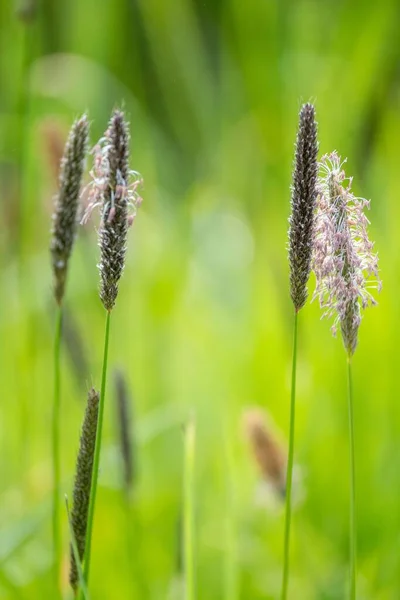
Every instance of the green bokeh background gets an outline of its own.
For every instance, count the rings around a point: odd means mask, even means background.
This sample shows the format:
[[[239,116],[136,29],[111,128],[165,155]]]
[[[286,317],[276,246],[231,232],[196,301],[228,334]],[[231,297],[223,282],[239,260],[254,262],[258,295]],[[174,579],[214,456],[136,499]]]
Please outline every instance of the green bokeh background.
[[[314,100],[318,116],[321,154],[336,149],[347,160],[356,193],[371,199],[371,236],[376,242],[384,285],[378,307],[366,312],[354,361],[357,490],[359,600],[398,600],[400,596],[400,415],[397,355],[400,320],[399,209],[400,87],[399,3],[394,0],[369,1],[169,0],[46,0],[21,3],[0,0],[0,582],[0,598],[51,598],[51,477],[50,432],[54,311],[48,249],[52,199],[56,189],[53,161],[73,119],[87,109],[92,122],[91,143],[101,137],[113,106],[124,106],[132,126],[132,167],[144,175],[143,205],[130,235],[126,269],[112,321],[110,366],[123,368],[132,390],[137,471],[133,516],[136,535],[134,565],[127,560],[126,521],[112,383],[110,374],[94,539],[91,584],[92,598],[182,598],[176,579],[182,498],[183,422],[192,414],[196,422],[196,585],[198,599],[278,599],[282,569],[283,511],[279,503],[259,503],[259,474],[243,438],[241,419],[246,406],[266,408],[285,438],[288,432],[292,321],[286,250],[291,170],[298,111],[302,101]],[[345,356],[340,339],[334,339],[315,302],[301,311],[295,460],[301,473],[302,487],[294,514],[290,597],[297,600],[341,600],[346,597],[348,554],[348,436]],[[96,215],[80,233],[71,263],[67,304],[84,346],[85,362],[79,360],[80,374],[65,351],[63,365],[62,430],[63,490],[70,496],[86,390],[93,383],[99,387],[105,314],[98,297]],[[65,571],[67,567],[68,534],[64,517]]]

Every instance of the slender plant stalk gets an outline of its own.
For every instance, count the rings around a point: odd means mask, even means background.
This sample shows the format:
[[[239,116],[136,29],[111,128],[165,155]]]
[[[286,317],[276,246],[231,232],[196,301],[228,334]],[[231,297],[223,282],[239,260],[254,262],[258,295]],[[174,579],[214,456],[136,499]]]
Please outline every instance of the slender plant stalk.
[[[355,472],[355,453],[354,430],[353,394],[351,362],[351,357],[349,353],[347,362],[348,364],[348,402],[349,424],[349,445],[350,467],[350,548],[350,600],[355,600],[356,596],[356,510]]]
[[[93,473],[89,509],[86,542],[84,560],[84,578],[87,585],[89,581],[90,562],[91,554],[91,545],[94,517],[98,477],[100,458],[102,435],[102,430],[105,398],[107,371],[109,336],[111,311],[107,311],[105,334],[103,362],[101,387],[99,409],[96,437],[95,451],[93,465]]]
[[[53,469],[53,540],[54,562],[54,573],[55,587],[58,594],[61,594],[60,585],[61,553],[61,538],[59,496],[60,496],[60,356],[62,332],[62,305],[57,306],[54,346],[54,393],[53,404],[52,427],[52,447]]]
[[[295,311],[294,322],[293,345],[292,379],[291,386],[290,421],[289,445],[286,484],[286,498],[285,521],[284,552],[284,557],[281,600],[286,600],[287,596],[289,576],[289,560],[290,538],[292,500],[292,480],[294,456],[295,417],[296,376],[297,354],[297,340],[298,318],[298,311]]]
[[[185,436],[185,453],[184,476],[184,554],[185,576],[185,600],[195,600],[194,548],[194,538],[193,534],[194,518],[194,464],[195,442],[195,426],[193,420],[186,425]]]

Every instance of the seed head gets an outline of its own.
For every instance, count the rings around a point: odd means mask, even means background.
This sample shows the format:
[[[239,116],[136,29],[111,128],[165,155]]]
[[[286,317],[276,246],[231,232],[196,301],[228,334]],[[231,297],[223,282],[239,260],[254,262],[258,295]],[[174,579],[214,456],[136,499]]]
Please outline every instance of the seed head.
[[[71,524],[76,541],[77,547],[81,561],[83,561],[85,550],[87,524],[92,478],[93,465],[98,417],[99,399],[99,394],[93,387],[88,394],[88,399],[81,434],[79,451],[77,461],[73,493],[73,506],[71,516]],[[70,558],[71,561],[69,579],[72,588],[76,591],[79,583],[78,572],[73,552],[71,547]]]
[[[132,426],[131,420],[130,401],[130,396],[126,379],[123,373],[119,370],[114,373],[117,408],[117,414],[119,429],[121,454],[123,462],[125,489],[129,494],[135,474],[133,459],[133,443],[131,430]]]
[[[99,244],[101,252],[99,267],[101,279],[100,297],[107,311],[111,311],[115,304],[118,292],[118,285],[124,268],[128,228],[132,223],[141,200],[136,190],[142,181],[136,172],[129,170],[129,148],[130,138],[128,125],[122,111],[115,110],[110,120],[108,128],[104,136],[94,148],[94,167],[91,173],[93,178],[91,200],[83,220],[86,221],[94,207],[101,206],[101,221],[99,231]],[[129,214],[131,207],[134,214]]]
[[[320,167],[313,261],[313,267],[317,281],[314,298],[318,298],[325,317],[335,317],[332,329],[335,336],[339,323],[345,348],[349,355],[353,354],[357,345],[358,331],[361,320],[361,310],[377,303],[369,290],[382,288],[378,272],[378,256],[373,251],[374,244],[368,238],[368,228],[369,222],[363,210],[369,207],[369,201],[354,196],[351,190],[351,179],[346,179],[341,159],[335,151],[323,157]]]
[[[312,250],[315,206],[316,202],[317,160],[318,147],[317,136],[317,124],[315,120],[315,110],[313,105],[308,103],[302,106],[300,113],[293,175],[291,203],[291,215],[289,221],[289,253],[290,275],[290,293],[296,311],[300,310],[305,304],[307,297],[307,283],[310,275]]]
[[[286,471],[287,457],[269,421],[261,411],[257,409],[249,409],[244,414],[245,433],[250,443],[256,461],[263,477],[265,481],[270,482],[278,493],[283,496],[285,495],[286,481]]]
[[[55,202],[50,250],[51,250],[54,279],[54,292],[57,303],[61,304],[64,295],[68,264],[76,234],[78,206],[82,179],[84,171],[87,148],[89,125],[86,114],[74,123],[69,134],[61,164],[61,168],[59,180],[59,191]]]

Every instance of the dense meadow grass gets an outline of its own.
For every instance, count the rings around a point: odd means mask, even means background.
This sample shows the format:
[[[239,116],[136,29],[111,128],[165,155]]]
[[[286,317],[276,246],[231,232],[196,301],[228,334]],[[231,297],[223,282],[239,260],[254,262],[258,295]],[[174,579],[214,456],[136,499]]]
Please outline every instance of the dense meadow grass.
[[[86,110],[91,121],[91,146],[102,135],[113,107],[122,105],[131,123],[131,166],[144,176],[143,203],[129,237],[127,264],[112,322],[108,387],[92,553],[90,588],[92,598],[183,598],[181,544],[185,436],[182,427],[190,418],[196,427],[193,484],[195,595],[198,599],[255,600],[279,598],[282,571],[284,508],[279,499],[268,499],[243,434],[242,412],[251,405],[267,410],[284,440],[288,438],[292,324],[286,244],[293,148],[300,104],[311,99],[317,110],[321,154],[335,149],[348,158],[347,173],[354,175],[354,192],[371,199],[371,236],[379,253],[383,287],[378,307],[368,310],[360,328],[360,344],[353,362],[358,516],[358,599],[397,600],[400,596],[400,399],[397,352],[400,332],[399,171],[400,134],[399,7],[395,0],[339,2],[232,0],[128,0],[37,2],[22,2],[24,19],[18,18],[12,0],[0,0],[0,599],[52,598],[51,498],[52,494],[50,425],[53,383],[52,358],[55,315],[49,253],[49,230],[60,152],[73,119]],[[348,431],[346,393],[346,363],[340,338],[334,340],[316,302],[302,309],[300,323],[295,461],[295,504],[292,526],[290,597],[297,600],[343,600],[348,586]],[[62,495],[71,495],[80,430],[88,387],[100,385],[105,313],[98,296],[96,219],[80,229],[71,263],[66,300],[69,344],[64,346],[62,365]],[[112,374],[117,367],[125,373],[132,394],[135,476],[133,498],[126,510]],[[68,587],[68,522],[62,498],[65,599],[73,596]]]

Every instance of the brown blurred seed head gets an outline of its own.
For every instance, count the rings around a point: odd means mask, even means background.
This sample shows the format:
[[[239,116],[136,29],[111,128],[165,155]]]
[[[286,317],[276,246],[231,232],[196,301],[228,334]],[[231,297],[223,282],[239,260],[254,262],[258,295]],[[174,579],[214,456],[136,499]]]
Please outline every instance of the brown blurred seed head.
[[[59,192],[56,198],[53,216],[52,234],[50,248],[52,260],[54,283],[54,293],[57,303],[61,305],[64,295],[68,264],[76,234],[77,226],[77,217],[82,178],[84,171],[88,140],[89,124],[85,114],[74,123],[70,131],[63,155],[59,180]]]
[[[73,506],[71,514],[71,524],[76,541],[77,548],[82,562],[85,551],[87,523],[92,479],[93,464],[95,448],[98,417],[99,401],[99,393],[93,388],[89,391],[87,403],[81,434],[80,443],[77,461],[73,493]],[[73,552],[72,547],[70,548],[70,569],[69,580],[72,587],[76,592],[79,582],[78,571]]]
[[[291,214],[289,220],[289,254],[290,276],[290,293],[296,311],[300,310],[304,305],[308,296],[307,285],[310,274],[313,243],[314,216],[317,194],[316,186],[318,169],[317,164],[318,145],[317,138],[317,124],[315,118],[315,110],[313,105],[308,103],[302,106],[299,118],[292,186],[291,207]]]
[[[284,495],[286,484],[286,474],[287,456],[276,436],[271,425],[262,411],[258,409],[249,409],[244,413],[243,418],[246,436],[249,440],[254,457],[257,464],[264,479],[272,484],[279,493]]]

